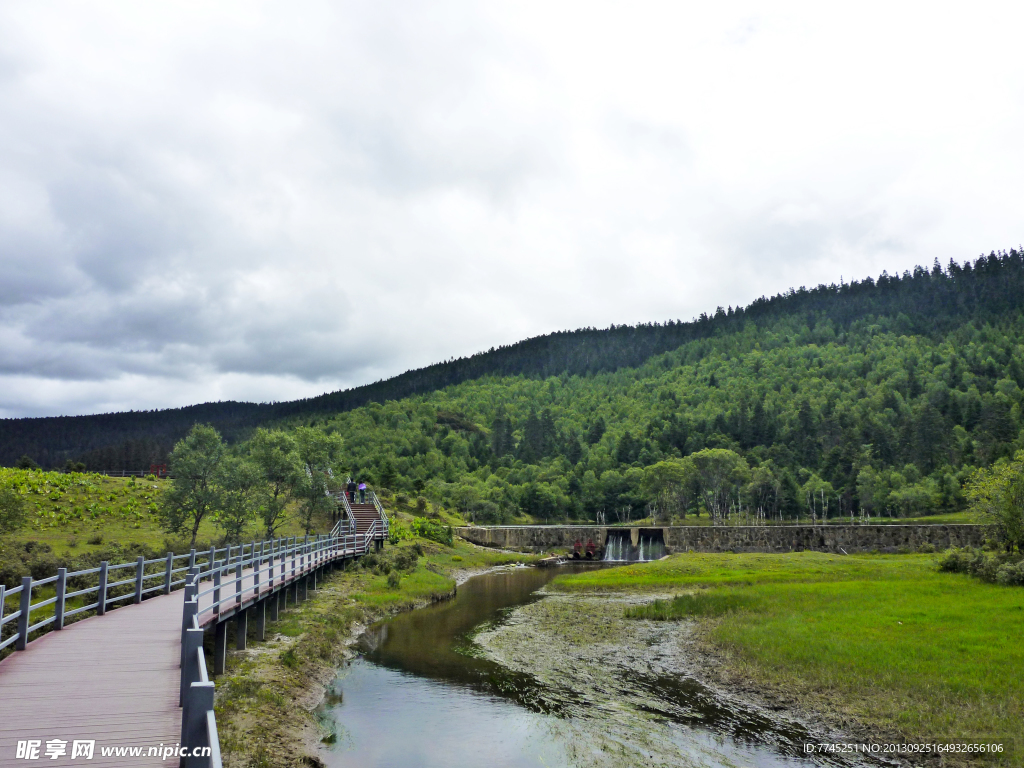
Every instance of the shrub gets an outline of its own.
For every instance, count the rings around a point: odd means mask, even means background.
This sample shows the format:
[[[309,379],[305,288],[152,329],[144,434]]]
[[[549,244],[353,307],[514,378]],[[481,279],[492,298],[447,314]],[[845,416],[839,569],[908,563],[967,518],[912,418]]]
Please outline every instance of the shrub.
[[[392,571],[388,576],[387,582],[389,589],[398,589],[400,585],[400,577],[397,571]]]
[[[398,549],[394,551],[393,559],[396,570],[411,570],[415,569],[418,559],[416,552],[410,547]]]
[[[448,546],[452,546],[453,542],[453,532],[451,526],[445,526],[440,523],[423,518],[414,518],[412,525],[412,530],[418,535],[424,538],[429,539]]]
[[[98,533],[87,539],[87,543],[91,545],[103,545],[103,535]]]
[[[996,582],[1001,585],[1008,586],[1024,586],[1024,561],[1014,564],[1004,564],[999,567],[996,572]]]
[[[1024,585],[1024,558],[1006,553],[987,553],[980,549],[965,548],[961,549],[954,548],[946,552],[938,561],[939,571],[962,573],[975,577],[985,582],[1006,585]]]

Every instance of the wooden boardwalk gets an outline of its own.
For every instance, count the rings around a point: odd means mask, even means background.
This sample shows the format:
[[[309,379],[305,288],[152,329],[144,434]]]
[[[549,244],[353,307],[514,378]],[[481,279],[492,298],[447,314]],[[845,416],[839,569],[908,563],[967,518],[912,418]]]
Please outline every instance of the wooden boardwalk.
[[[26,650],[14,653],[0,662],[0,768],[29,765],[120,767],[177,766],[178,759],[147,756],[149,747],[176,746],[180,742],[182,711],[179,707],[181,636],[185,592],[180,590],[82,620],[30,642]],[[237,576],[234,570],[222,576],[220,617],[209,610],[214,594],[200,595],[200,625],[209,625],[237,614]],[[243,611],[256,600],[252,568],[245,568],[241,579]],[[18,741],[40,740],[39,762],[16,758]],[[96,740],[92,761],[71,757],[74,740]],[[266,570],[260,575],[259,598],[281,589],[282,573],[278,564],[274,589],[269,586]],[[102,756],[102,747],[142,747],[142,755]],[[308,561],[304,572],[287,560],[283,575],[289,585],[311,570]],[[66,754],[55,759],[47,758],[47,742],[56,739],[66,742]],[[331,560],[353,557],[357,551],[333,549]],[[200,594],[213,586],[209,579],[200,582]],[[293,604],[294,588],[286,601]]]
[[[177,766],[177,760],[143,756],[101,757],[101,747],[155,747],[161,744],[173,746],[180,741],[181,711],[179,707],[180,639],[184,592],[177,591],[71,624],[59,632],[50,632],[0,662],[0,766],[36,765],[59,766]],[[16,759],[17,742],[32,739],[40,740],[39,761]],[[71,759],[73,740],[96,740],[93,760]],[[55,739],[66,741],[66,756],[47,759],[46,742]]]

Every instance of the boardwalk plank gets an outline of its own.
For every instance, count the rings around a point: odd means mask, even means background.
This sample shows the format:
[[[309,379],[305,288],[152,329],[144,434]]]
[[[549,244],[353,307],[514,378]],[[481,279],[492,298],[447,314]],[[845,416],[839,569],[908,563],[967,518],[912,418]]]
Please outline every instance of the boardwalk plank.
[[[39,739],[44,742],[39,756],[45,766],[80,766],[145,768],[174,765],[177,761],[151,757],[101,757],[100,746],[136,746],[145,748],[178,744],[182,714],[178,706],[180,671],[180,638],[183,609],[183,591],[177,591],[73,623],[61,631],[49,633],[29,643],[27,650],[15,653],[0,661],[0,767],[33,764],[15,757],[18,740]],[[46,759],[45,740],[57,738],[68,742],[68,753],[73,739],[96,739],[96,751],[93,760]],[[254,601],[252,569],[246,569],[241,580],[244,603]],[[213,594],[200,596],[201,623],[206,626],[217,618],[209,611]],[[235,595],[236,582],[234,574],[222,584],[221,598]],[[272,592],[265,573],[260,575],[259,596],[264,597]],[[287,560],[286,581],[305,575],[297,567],[293,577],[291,559]],[[275,590],[281,587],[280,565],[276,565]],[[337,552],[336,559],[354,556],[354,551]],[[207,591],[213,584],[205,580],[198,591]],[[236,609],[233,604],[224,607],[229,611]]]

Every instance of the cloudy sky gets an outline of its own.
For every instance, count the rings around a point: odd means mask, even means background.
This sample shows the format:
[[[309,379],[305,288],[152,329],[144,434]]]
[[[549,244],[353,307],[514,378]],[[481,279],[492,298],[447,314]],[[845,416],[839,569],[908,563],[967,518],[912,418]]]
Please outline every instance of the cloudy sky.
[[[54,415],[175,406],[220,399],[283,400],[365,383],[412,368],[558,329],[691,317],[795,286],[847,280],[1017,246],[1024,238],[1024,56],[1020,55],[1021,3],[811,3],[385,2],[8,2],[0,3],[0,416]]]

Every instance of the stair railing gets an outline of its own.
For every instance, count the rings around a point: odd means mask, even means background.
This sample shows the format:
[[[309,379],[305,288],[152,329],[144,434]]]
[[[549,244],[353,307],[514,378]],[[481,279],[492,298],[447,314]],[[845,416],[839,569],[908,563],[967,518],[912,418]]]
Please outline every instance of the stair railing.
[[[382,527],[383,538],[387,538],[389,533],[389,521],[386,512],[374,491],[369,490],[370,498],[376,509],[377,510]]]

